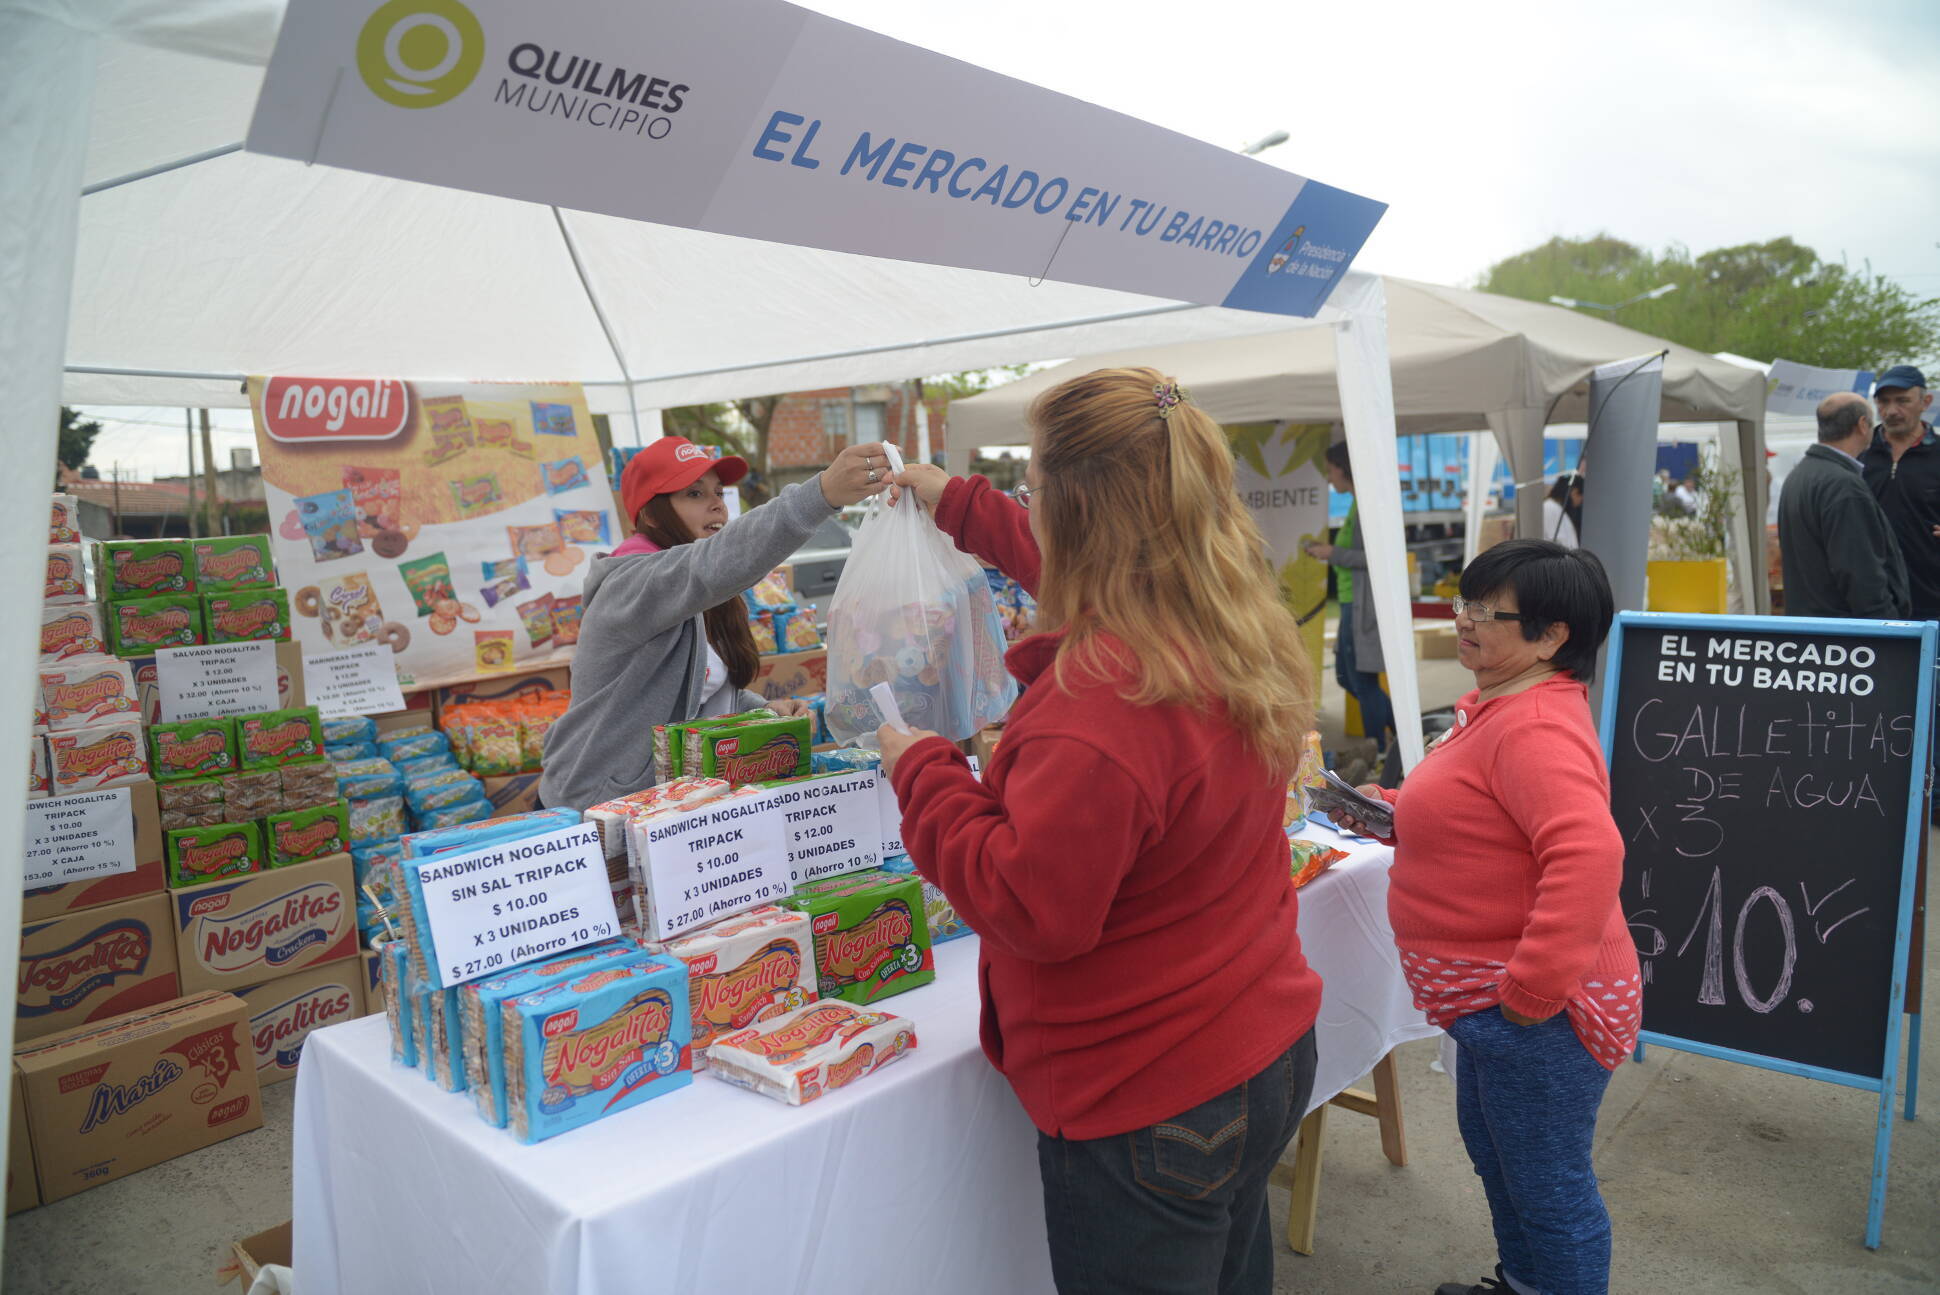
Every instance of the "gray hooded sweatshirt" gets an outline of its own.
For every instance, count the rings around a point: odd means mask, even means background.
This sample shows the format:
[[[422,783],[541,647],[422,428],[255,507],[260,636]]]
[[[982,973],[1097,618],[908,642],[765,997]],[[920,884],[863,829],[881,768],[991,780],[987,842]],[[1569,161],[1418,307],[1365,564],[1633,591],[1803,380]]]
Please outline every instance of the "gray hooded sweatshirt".
[[[784,490],[774,501],[748,511],[712,536],[668,550],[616,555],[592,561],[585,585],[581,632],[571,671],[572,703],[547,734],[540,791],[543,806],[581,809],[653,785],[653,726],[690,720],[700,713],[705,665],[703,612],[752,587],[800,548],[819,523],[835,514],[822,495],[819,476]],[[743,691],[741,710],[764,704],[761,696]]]

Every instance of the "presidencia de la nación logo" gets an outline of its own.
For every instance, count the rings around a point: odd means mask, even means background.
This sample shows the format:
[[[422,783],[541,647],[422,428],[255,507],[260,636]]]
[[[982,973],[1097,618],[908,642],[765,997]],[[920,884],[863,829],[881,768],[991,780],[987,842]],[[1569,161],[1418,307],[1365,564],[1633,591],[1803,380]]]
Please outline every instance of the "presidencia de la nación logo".
[[[482,28],[472,11],[457,0],[389,0],[373,12],[361,30],[356,44],[358,68],[366,85],[381,99],[397,107],[418,108],[438,106],[456,97],[473,82],[483,63],[485,40]]]

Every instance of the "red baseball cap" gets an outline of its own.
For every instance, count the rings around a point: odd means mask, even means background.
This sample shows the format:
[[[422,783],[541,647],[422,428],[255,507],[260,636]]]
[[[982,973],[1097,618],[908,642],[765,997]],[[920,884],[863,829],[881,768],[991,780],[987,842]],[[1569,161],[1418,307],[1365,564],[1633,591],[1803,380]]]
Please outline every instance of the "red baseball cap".
[[[746,476],[750,466],[739,456],[710,457],[706,449],[680,436],[664,436],[651,442],[627,462],[621,477],[621,493],[627,521],[631,522],[648,501],[659,495],[672,493],[685,489],[712,469],[724,485],[733,485]]]

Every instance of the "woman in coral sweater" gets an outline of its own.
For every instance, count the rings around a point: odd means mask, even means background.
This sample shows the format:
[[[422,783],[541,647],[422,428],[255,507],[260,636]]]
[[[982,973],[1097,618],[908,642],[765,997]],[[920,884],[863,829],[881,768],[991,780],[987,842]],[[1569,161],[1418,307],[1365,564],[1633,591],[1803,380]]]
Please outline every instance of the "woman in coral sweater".
[[[1308,1106],[1321,982],[1302,955],[1283,822],[1285,790],[1311,717],[1312,675],[1265,560],[1262,537],[1235,491],[1232,460],[1222,429],[1157,372],[1137,369],[1094,371],[1047,392],[1032,409],[1033,451],[1026,487],[1007,499],[982,478],[952,479],[925,465],[899,476],[958,544],[1013,576],[1038,599],[1040,633],[1015,645],[1006,663],[1027,688],[980,783],[953,745],[934,734],[880,733],[911,859],[980,935],[983,1045],[1036,1126],[1053,1274],[1062,1292],[1269,1292],[1274,1261],[1266,1182]]]
[[[1635,1047],[1641,1006],[1638,960],[1618,899],[1624,848],[1609,808],[1609,783],[1585,687],[1613,617],[1613,592],[1595,555],[1542,540],[1512,540],[1486,551],[1464,570],[1455,604],[1459,656],[1478,686],[1456,703],[1456,726],[1437,742],[1399,791],[1361,788],[1395,805],[1389,912],[1402,964],[1417,1005],[1458,1043],[1457,1110],[1461,1134],[1489,1201],[1499,1259],[1495,1276],[1478,1284],[1444,1283],[1436,1295],[1471,1295],[1512,1290],[1527,1295],[1603,1295],[1608,1285],[1610,1226],[1590,1159],[1596,1114],[1611,1072]],[[1342,818],[1344,828],[1364,833],[1364,823]]]

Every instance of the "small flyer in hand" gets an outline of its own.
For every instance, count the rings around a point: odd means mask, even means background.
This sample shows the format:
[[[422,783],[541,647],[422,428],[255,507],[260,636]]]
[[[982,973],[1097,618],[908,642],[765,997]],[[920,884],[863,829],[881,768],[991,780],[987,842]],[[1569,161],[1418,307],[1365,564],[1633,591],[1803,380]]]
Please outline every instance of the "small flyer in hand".
[[[1324,783],[1309,788],[1309,802],[1311,806],[1335,818],[1350,816],[1361,821],[1372,831],[1383,837],[1391,836],[1393,829],[1393,809],[1385,800],[1371,799],[1340,778],[1330,769],[1323,772]]]

